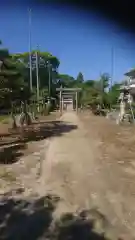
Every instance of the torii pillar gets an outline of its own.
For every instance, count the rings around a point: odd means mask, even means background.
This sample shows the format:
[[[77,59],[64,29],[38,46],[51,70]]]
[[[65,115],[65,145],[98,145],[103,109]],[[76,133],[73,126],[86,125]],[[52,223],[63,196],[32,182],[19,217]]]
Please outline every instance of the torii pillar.
[[[76,113],[78,113],[78,92],[76,90]]]
[[[60,112],[62,115],[62,86],[60,89]]]

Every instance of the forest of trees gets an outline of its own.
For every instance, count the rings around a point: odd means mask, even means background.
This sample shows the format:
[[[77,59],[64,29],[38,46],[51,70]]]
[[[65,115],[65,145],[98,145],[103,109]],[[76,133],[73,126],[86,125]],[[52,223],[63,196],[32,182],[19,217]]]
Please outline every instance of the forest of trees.
[[[48,90],[49,80],[49,73],[51,81],[50,93],[50,97],[57,98],[56,88],[61,86],[64,87],[81,87],[82,91],[80,95],[81,100],[81,104],[86,105],[94,103],[95,104],[100,103],[106,107],[106,108],[117,103],[119,93],[118,89],[119,89],[120,84],[115,84],[110,87],[110,77],[108,73],[104,73],[97,79],[84,79],[83,73],[79,72],[76,78],[64,73],[59,73],[60,59],[47,52],[42,52],[38,51],[39,75],[39,95],[41,99],[46,98],[49,94]],[[11,109],[13,101],[17,101],[35,99],[36,101],[36,79],[35,58],[32,59],[32,65],[33,69],[32,72],[33,86],[32,93],[30,90],[30,82],[29,59],[29,53],[27,52],[22,53],[18,54],[11,54],[8,49],[4,49],[0,41],[0,111],[4,108]],[[36,50],[31,53],[35,54]]]

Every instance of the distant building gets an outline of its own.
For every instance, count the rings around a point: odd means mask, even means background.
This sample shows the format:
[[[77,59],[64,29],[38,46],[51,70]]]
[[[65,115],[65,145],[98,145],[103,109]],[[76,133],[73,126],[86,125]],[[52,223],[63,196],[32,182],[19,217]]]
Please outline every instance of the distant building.
[[[129,78],[134,79],[135,79],[135,69],[131,69],[131,70],[125,73],[124,75]]]
[[[126,77],[126,79],[128,83],[128,85],[130,89],[131,94],[135,95],[135,69],[132,69],[123,75],[127,76]]]

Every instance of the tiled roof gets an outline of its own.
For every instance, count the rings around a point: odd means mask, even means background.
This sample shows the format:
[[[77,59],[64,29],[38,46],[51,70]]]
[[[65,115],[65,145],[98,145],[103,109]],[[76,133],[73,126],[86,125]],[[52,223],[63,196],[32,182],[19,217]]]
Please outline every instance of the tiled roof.
[[[127,76],[132,76],[133,73],[135,76],[135,68],[133,68],[131,69],[123,75]]]

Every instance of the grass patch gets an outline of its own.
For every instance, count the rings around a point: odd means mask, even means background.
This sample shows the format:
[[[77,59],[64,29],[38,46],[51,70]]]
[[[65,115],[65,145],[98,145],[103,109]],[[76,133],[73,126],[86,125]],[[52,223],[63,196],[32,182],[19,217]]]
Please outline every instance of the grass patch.
[[[0,178],[3,180],[10,182],[15,182],[16,181],[16,177],[15,177],[14,173],[10,172],[4,168],[5,169],[0,169]]]
[[[9,122],[9,115],[0,115],[0,122],[4,124],[8,124]]]

